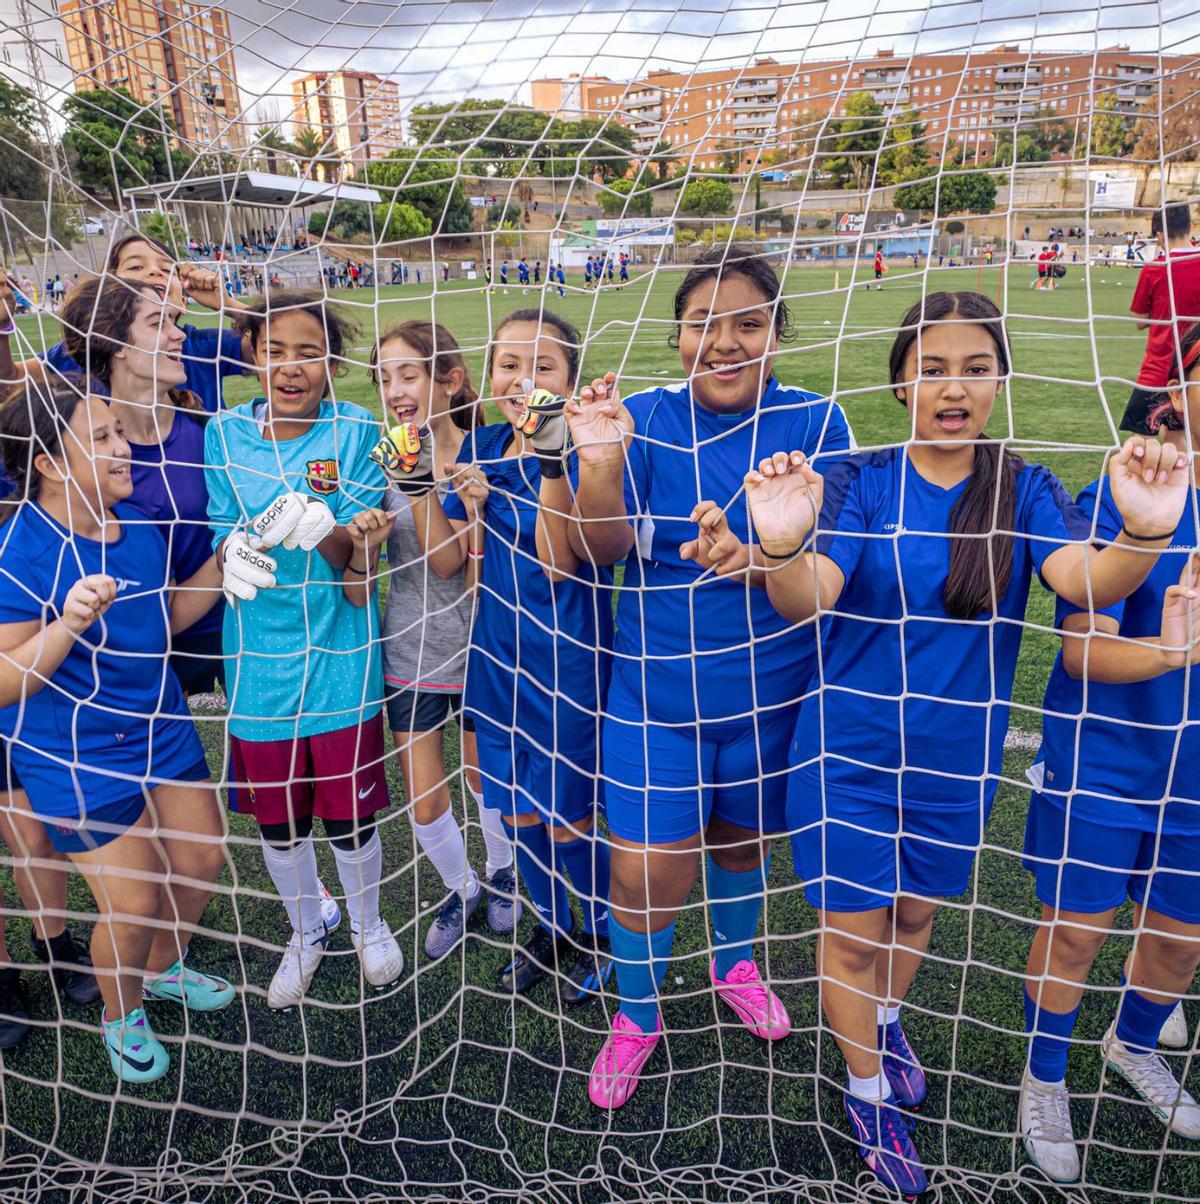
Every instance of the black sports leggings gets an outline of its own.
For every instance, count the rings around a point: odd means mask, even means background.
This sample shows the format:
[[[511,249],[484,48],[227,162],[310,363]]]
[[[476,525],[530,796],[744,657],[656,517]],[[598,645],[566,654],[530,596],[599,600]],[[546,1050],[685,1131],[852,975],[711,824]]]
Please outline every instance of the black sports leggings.
[[[361,848],[370,838],[375,829],[375,814],[359,819],[342,820],[326,819],[322,821],[326,836],[334,846],[348,852]],[[259,825],[263,840],[282,851],[290,848],[299,841],[307,838],[312,834],[313,826],[312,815],[295,818],[294,822]]]

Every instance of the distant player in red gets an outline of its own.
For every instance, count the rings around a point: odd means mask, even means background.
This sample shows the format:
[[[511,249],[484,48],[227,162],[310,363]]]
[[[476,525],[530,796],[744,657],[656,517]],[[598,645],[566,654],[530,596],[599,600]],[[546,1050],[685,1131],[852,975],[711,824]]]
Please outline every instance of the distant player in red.
[[[1136,316],[1138,329],[1148,329],[1146,352],[1121,424],[1121,430],[1150,435],[1146,420],[1148,414],[1165,396],[1163,390],[1172,376],[1179,378],[1179,369],[1176,363],[1176,330],[1180,336],[1189,325],[1200,318],[1200,249],[1192,243],[1190,209],[1187,203],[1177,203],[1153,214],[1151,234],[1165,245],[1166,255],[1141,267],[1130,310]]]
[[[1037,257],[1037,279],[1035,283],[1035,289],[1045,289],[1049,283],[1049,287],[1053,287],[1052,266],[1054,255],[1048,246],[1044,246]]]
[[[882,290],[882,277],[885,270],[882,249],[877,247],[874,258],[874,272],[877,290]]]

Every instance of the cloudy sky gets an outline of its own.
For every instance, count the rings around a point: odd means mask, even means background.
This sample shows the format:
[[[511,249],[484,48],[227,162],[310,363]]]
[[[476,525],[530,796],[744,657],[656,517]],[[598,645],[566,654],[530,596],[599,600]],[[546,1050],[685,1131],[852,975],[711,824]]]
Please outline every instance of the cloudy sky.
[[[229,0],[243,100],[255,118],[284,117],[290,80],[297,72],[345,67],[372,71],[396,80],[406,103],[453,100],[470,94],[528,101],[530,79],[573,72],[634,79],[653,66],[744,65],[767,53],[782,61],[808,61],[867,53],[890,46],[899,55],[1018,42],[1024,50],[1088,50],[1125,42],[1138,51],[1200,52],[1200,0],[1089,4],[1087,0],[996,0],[918,4],[910,0],[808,0],[776,4],[757,0],[478,0],[393,3],[382,0]],[[0,0],[0,51],[7,73],[26,82],[29,37],[37,41],[51,95],[70,88],[53,0]]]

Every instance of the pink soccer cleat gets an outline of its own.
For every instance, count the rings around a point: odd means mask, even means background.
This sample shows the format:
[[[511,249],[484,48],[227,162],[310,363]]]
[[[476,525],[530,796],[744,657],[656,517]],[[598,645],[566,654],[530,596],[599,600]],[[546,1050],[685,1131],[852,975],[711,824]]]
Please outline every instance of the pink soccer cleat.
[[[737,963],[723,981],[717,976],[714,959],[710,967],[710,974],[718,995],[731,1007],[746,1028],[755,1035],[766,1040],[779,1040],[791,1032],[790,1017],[781,1001],[762,981],[757,967],[752,961],[744,960]]]
[[[622,1012],[618,1011],[614,1018],[611,1031],[595,1061],[589,1080],[588,1091],[590,1100],[598,1107],[610,1110],[622,1107],[637,1087],[642,1069],[661,1039],[661,1019],[657,1019],[655,1031],[647,1034]]]

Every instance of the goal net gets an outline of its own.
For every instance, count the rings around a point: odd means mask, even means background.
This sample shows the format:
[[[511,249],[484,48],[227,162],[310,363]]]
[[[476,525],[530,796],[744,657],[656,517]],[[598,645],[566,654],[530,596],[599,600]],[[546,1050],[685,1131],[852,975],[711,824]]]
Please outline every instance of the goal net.
[[[1074,7],[671,3],[436,5],[249,0],[219,8],[169,0],[19,0],[5,12],[0,91],[0,238],[16,316],[8,342],[17,364],[46,355],[50,382],[76,382],[52,351],[64,337],[96,372],[98,313],[72,331],[72,297],[95,273],[115,274],[123,238],[141,232],[169,249],[190,330],[243,332],[237,310],[315,289],[358,328],[332,357],[320,387],[344,409],[302,471],[279,450],[277,484],[339,507],[356,494],[399,515],[363,606],[340,629],[316,611],[359,588],[319,550],[271,552],[319,637],[277,653],[241,598],[182,664],[221,660],[227,689],[194,688],[187,702],[221,801],[223,864],[185,963],[232,983],[233,1004],[211,1012],[150,1000],[145,1011],[171,1062],[156,1082],[117,1084],[100,1033],[99,1009],[61,996],[30,938],[67,924],[84,946],[98,920],[93,888],[79,872],[49,888],[64,863],[16,822],[2,863],[8,961],[20,969],[30,1030],[0,1061],[0,1196],[15,1200],[855,1200],[888,1196],[864,1164],[843,1110],[848,1070],[823,1004],[819,915],[789,843],[796,812],[776,837],[749,957],[791,1017],[788,1035],[764,1042],[713,989],[711,964],[727,942],[709,906],[721,870],[682,846],[713,810],[759,833],[799,765],[783,726],[825,703],[836,622],[801,629],[813,681],[754,678],[789,628],[766,615],[761,587],[678,562],[678,545],[698,536],[689,508],[711,499],[746,533],[748,452],[703,415],[656,432],[638,424],[690,377],[673,298],[695,261],[737,244],[781,281],[765,321],[792,314],[772,370],[796,412],[830,397],[861,451],[897,449],[913,430],[890,385],[888,352],[911,305],[940,291],[981,293],[1003,313],[1012,363],[987,431],[1077,493],[1105,472],[1147,345],[1131,303],[1169,209],[1200,202],[1200,11],[1156,2]],[[904,1126],[941,1200],[1200,1198],[1200,1145],[1172,1133],[1105,1057],[1104,1037],[1124,997],[1123,965],[1146,928],[1125,900],[1089,973],[1065,1073],[1080,1179],[1055,1184],[1025,1154],[1019,1096],[1031,1053],[1023,1006],[1027,958],[1044,913],[1022,855],[1051,669],[1060,646],[1054,597],[1034,581],[1024,614],[973,621],[1021,633],[1014,681],[989,661],[985,728],[1007,725],[1002,764],[964,773],[978,749],[934,772],[974,791],[979,846],[965,891],[945,899],[900,1015],[929,1087]],[[611,371],[621,398],[639,397],[627,458],[675,479],[633,477],[635,537],[614,571],[581,557],[552,585],[531,539],[537,463],[477,430],[453,456],[490,478],[478,531],[444,490],[444,510],[350,476],[346,451],[437,405],[467,405],[464,371],[491,425],[527,377],[574,394]],[[268,796],[318,797],[381,756],[391,803],[374,818],[383,851],[379,911],[403,956],[403,971],[377,990],[347,933],[371,889],[345,885],[355,850],[315,823],[316,868],[342,918],[298,1007],[269,1006],[293,930],[251,812]],[[611,904],[594,886],[611,849],[627,928],[656,930],[679,908],[658,997],[663,1034],[627,1104],[606,1110],[589,1099],[589,1079],[622,1000],[615,974],[573,1003],[571,971]],[[311,743],[339,672],[349,723],[378,722],[389,732],[379,755],[358,742],[353,769],[302,759],[273,775],[240,759],[236,692],[286,650],[301,706],[270,717]],[[263,471],[240,460],[225,419],[264,394],[254,354],[272,371],[294,351],[251,327],[248,371],[235,335],[183,348],[189,386],[207,407],[207,486]],[[487,815],[508,787],[526,825],[585,793],[596,836],[583,860],[551,839],[512,855],[512,832]],[[16,771],[36,754],[105,782],[118,772],[71,734],[39,750],[28,697],[7,710],[5,757]],[[519,992],[504,972],[536,938],[541,877],[567,936],[549,973]],[[161,491],[195,464],[166,439],[178,400],[140,428]],[[469,873],[502,885],[465,918],[451,908],[454,829],[463,832]],[[400,323],[434,321],[454,336],[463,360],[443,363],[415,340],[379,344]],[[1184,995],[1183,1045],[1157,1049],[1174,1078],[1194,1089],[1195,990]],[[125,519],[176,543],[208,526],[178,498],[175,519]],[[931,702],[907,678],[903,670],[860,695],[895,708]],[[51,671],[43,688],[90,712],[119,709],[110,679],[82,698]],[[424,398],[410,406],[389,355],[437,368]],[[0,532],[0,592],[17,595],[22,582],[12,519]],[[864,743],[851,759],[898,778],[915,765]],[[631,858],[637,792],[659,861]],[[911,635],[921,611],[902,575],[892,624]],[[567,386],[553,383],[571,338],[546,315],[560,315],[581,339]],[[66,559],[84,565],[84,527],[60,533]],[[712,346],[691,379],[721,377],[724,349]],[[226,535],[258,513],[237,494],[225,529]],[[477,727],[464,760],[461,693]],[[30,781],[36,814],[62,815]],[[1164,730],[1188,748],[1184,710]],[[715,311],[691,322],[701,338],[719,325]],[[889,933],[886,956],[919,934]]]

